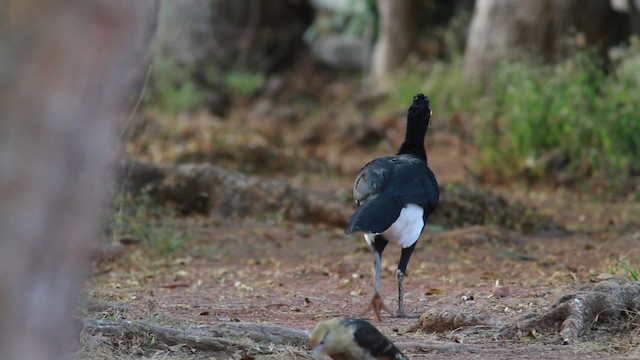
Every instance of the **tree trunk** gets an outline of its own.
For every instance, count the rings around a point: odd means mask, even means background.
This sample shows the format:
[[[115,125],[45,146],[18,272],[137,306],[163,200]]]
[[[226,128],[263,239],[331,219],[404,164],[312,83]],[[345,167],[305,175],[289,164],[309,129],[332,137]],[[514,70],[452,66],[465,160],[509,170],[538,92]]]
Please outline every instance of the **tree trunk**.
[[[415,45],[416,39],[418,33],[419,11],[420,5],[418,0],[377,0],[377,6],[379,21],[378,37],[373,52],[371,69],[374,82],[378,85],[383,87],[387,85],[389,75],[393,71],[399,68]]]
[[[478,0],[476,3],[465,54],[466,74],[472,78],[489,79],[501,59],[523,55],[541,61],[553,61],[564,52],[564,48],[570,35],[577,35],[572,42],[576,46],[594,46],[604,56],[608,47],[621,38],[622,28],[621,15],[614,12],[608,0],[581,1],[577,0]]]
[[[7,51],[0,52],[0,113],[4,114],[0,127],[0,277],[0,345],[3,359],[67,359],[73,335],[72,312],[76,303],[85,255],[98,223],[96,218],[107,161],[114,155],[116,118],[123,115],[127,92],[139,62],[138,40],[157,16],[155,0],[66,1],[34,0],[18,22],[13,22]]]
[[[234,1],[220,0],[164,0],[162,6],[160,25],[159,46],[165,55],[183,65],[192,67],[198,76],[207,77],[212,71],[223,73],[230,70],[243,71],[268,72],[279,66],[288,65],[303,44],[303,34],[313,20],[314,12],[308,0],[238,0]]]

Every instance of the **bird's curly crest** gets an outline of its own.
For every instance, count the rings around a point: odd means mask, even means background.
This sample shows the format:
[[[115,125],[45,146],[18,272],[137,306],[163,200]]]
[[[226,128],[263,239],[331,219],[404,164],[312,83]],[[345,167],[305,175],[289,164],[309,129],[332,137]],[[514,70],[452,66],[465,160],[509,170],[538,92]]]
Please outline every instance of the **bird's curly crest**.
[[[412,104],[408,111],[408,115],[412,118],[417,116],[424,115],[430,116],[431,113],[429,99],[423,94],[421,93],[414,96]]]

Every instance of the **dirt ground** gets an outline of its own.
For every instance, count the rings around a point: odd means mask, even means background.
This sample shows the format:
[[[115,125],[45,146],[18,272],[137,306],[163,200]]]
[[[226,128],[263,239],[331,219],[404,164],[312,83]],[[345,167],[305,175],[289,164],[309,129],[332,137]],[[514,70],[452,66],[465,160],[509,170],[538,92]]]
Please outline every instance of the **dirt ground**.
[[[396,319],[384,316],[382,322],[376,322],[372,312],[363,315],[394,341],[463,345],[459,347],[404,351],[412,359],[631,359],[640,358],[640,330],[634,322],[595,327],[573,344],[565,345],[554,332],[507,341],[494,339],[499,327],[529,313],[539,313],[547,309],[562,295],[586,289],[599,280],[613,276],[629,280],[625,266],[640,267],[640,205],[632,202],[605,202],[575,191],[543,188],[529,189],[515,185],[490,188],[510,199],[522,201],[552,216],[570,230],[567,234],[517,234],[490,227],[475,226],[463,229],[443,229],[439,226],[427,227],[410,262],[405,287],[407,312],[419,315],[430,309],[453,309],[474,314],[484,319],[484,324],[437,333],[407,332],[417,319]],[[200,216],[181,217],[172,215],[151,218],[146,225],[172,232],[177,245],[170,248],[159,248],[142,244],[128,245],[122,255],[95,264],[86,288],[89,299],[109,301],[124,306],[85,315],[90,318],[116,321],[141,319],[180,328],[234,321],[275,324],[310,332],[318,321],[337,316],[360,317],[372,295],[372,261],[370,252],[361,237],[345,238],[341,229],[318,224],[291,223],[275,213],[249,218],[215,218]],[[329,190],[350,192],[350,184],[360,166],[374,157],[391,153],[402,137],[392,132],[389,144],[367,149],[355,148],[343,153],[319,146],[311,150],[329,166],[341,166],[340,171],[330,175],[312,171],[277,171],[269,176],[289,179],[292,183]],[[243,358],[236,353],[215,353],[165,346],[152,339],[120,339],[85,334],[80,358],[118,358],[141,357],[158,359],[207,358]],[[466,167],[474,162],[474,150],[448,128],[435,126],[427,139],[430,164],[441,183],[469,183]],[[394,309],[397,301],[395,270],[400,251],[397,246],[389,246],[383,255],[382,294],[386,303]],[[133,143],[129,145],[129,155],[147,160],[171,162],[177,155],[154,154],[149,148]],[[311,358],[309,348],[275,346],[268,358]],[[235,124],[201,120],[190,120],[190,126],[206,123],[218,134],[228,134]],[[496,297],[496,283],[503,287]]]

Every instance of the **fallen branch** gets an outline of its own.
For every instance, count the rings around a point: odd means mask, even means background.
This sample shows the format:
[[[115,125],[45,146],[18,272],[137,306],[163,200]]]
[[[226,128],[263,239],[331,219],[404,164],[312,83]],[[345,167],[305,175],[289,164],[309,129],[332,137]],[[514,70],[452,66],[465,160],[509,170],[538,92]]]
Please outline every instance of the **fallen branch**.
[[[183,330],[160,325],[146,321],[134,320],[126,320],[119,322],[99,320],[85,320],[85,326],[84,331],[90,334],[100,333],[116,337],[151,336],[155,338],[156,342],[163,343],[170,346],[180,344],[186,345],[199,350],[216,352],[227,351],[245,351],[259,349],[259,345],[251,346],[241,341],[236,341],[233,339],[248,339],[258,344],[271,345],[290,345],[300,347],[307,347],[309,335],[303,331],[275,325],[252,323],[222,323],[210,325],[196,325]]]
[[[341,227],[345,225],[355,206],[347,189],[341,194],[291,186],[288,182],[248,175],[206,163],[160,166],[123,159],[117,167],[118,188],[135,194],[143,191],[158,200],[176,203],[180,211],[186,214],[193,212],[221,216],[245,216],[279,212],[292,221],[323,223]],[[524,233],[555,232],[563,230],[551,218],[540,214],[533,209],[517,203],[510,203],[502,197],[489,193],[460,186],[442,186],[439,208],[430,219],[432,223],[443,225],[448,228],[464,227],[476,224],[483,225],[495,225]]]
[[[276,325],[265,324],[245,322],[226,322],[210,325],[200,325],[195,328],[199,329],[203,329],[219,336],[223,336],[242,337],[250,339],[256,342],[280,345],[291,345],[299,347],[307,347],[309,340],[309,334],[303,331]]]
[[[469,345],[457,343],[441,343],[433,342],[429,343],[415,342],[396,342],[394,343],[402,352],[413,353],[449,353],[447,352],[459,353],[463,352],[474,353],[487,352],[492,350],[482,349]]]
[[[94,335],[99,332],[104,335],[122,338],[130,338],[135,336],[146,337],[154,337],[157,343],[161,343],[171,346],[180,344],[185,345],[198,350],[215,352],[242,351],[248,351],[252,348],[242,343],[219,337],[209,335],[206,331],[189,329],[187,330],[180,330],[162,326],[144,321],[133,321],[125,320],[120,322],[116,322],[100,320],[85,320],[84,332]]]
[[[612,281],[605,281],[600,283],[591,291],[562,297],[551,310],[543,314],[531,317],[503,327],[498,334],[498,339],[511,339],[529,334],[559,330],[563,343],[568,344],[590,329],[593,324],[611,322],[628,318],[629,314],[636,314],[640,308],[640,282],[635,282],[622,285]]]
[[[146,338],[155,338],[155,343],[165,345],[169,347],[179,345],[189,347],[197,350],[210,352],[239,353],[251,359],[257,355],[270,354],[274,352],[272,345],[290,345],[307,350],[309,334],[300,330],[273,325],[254,323],[224,323],[209,325],[198,325],[185,329],[177,329],[144,321],[126,320],[118,322],[99,320],[85,320],[84,332],[91,335],[101,334],[108,337],[125,338],[141,337]],[[465,344],[455,343],[423,342],[396,342],[395,345],[403,351],[410,353],[479,353],[492,351]],[[102,308],[105,303],[101,303],[96,306]],[[304,357],[304,352],[297,355]],[[241,340],[248,338],[251,342]]]
[[[320,222],[344,227],[352,209],[338,195],[315,190],[294,187],[283,181],[261,178],[207,164],[186,164],[174,166],[160,167],[143,163],[124,160],[120,164],[117,178],[125,183],[124,189],[136,193],[143,191],[163,201],[176,202],[183,213],[199,212],[207,214],[212,213],[223,217],[252,215],[277,212],[282,212],[289,220],[305,222]]]

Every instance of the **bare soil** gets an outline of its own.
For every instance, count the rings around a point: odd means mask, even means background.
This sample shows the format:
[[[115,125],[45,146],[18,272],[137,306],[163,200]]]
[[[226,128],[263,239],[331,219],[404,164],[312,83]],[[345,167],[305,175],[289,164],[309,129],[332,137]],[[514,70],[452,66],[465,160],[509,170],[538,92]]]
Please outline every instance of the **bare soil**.
[[[414,359],[603,359],[640,359],[638,328],[633,320],[594,328],[573,344],[563,345],[556,333],[526,334],[515,341],[494,340],[499,327],[529,313],[546,311],[560,296],[589,288],[594,282],[611,277],[630,280],[624,265],[640,267],[640,209],[639,203],[600,201],[574,191],[551,189],[527,189],[517,186],[491,188],[496,192],[525,203],[555,217],[571,231],[565,235],[523,235],[481,225],[462,229],[427,227],[410,262],[405,287],[405,301],[408,312],[419,315],[430,309],[463,311],[483,318],[484,324],[435,333],[407,332],[418,320],[385,317],[376,323],[372,312],[363,315],[394,341],[463,345],[458,347],[431,349],[407,349],[405,354]],[[183,328],[201,324],[236,321],[276,324],[310,332],[318,321],[337,316],[361,317],[372,295],[372,261],[370,252],[360,237],[345,238],[341,229],[315,224],[290,223],[276,213],[252,218],[219,218],[169,215],[148,219],[148,227],[172,225],[170,230],[181,242],[169,251],[146,244],[129,245],[117,258],[96,263],[86,289],[89,298],[119,303],[125,307],[85,315],[106,320],[141,319]],[[327,190],[348,191],[358,167],[374,157],[392,153],[400,138],[392,134],[387,144],[365,149],[343,147],[335,149],[323,142],[302,152],[324,163],[330,174],[312,169],[276,170],[267,176],[290,179],[291,183]],[[137,139],[129,144],[129,156],[160,162],[175,162],[177,150],[213,141],[209,137],[230,136],[245,119],[255,131],[243,135],[253,140],[237,140],[241,147],[248,143],[260,144],[268,132],[268,125],[254,125],[243,117],[222,122],[197,116],[178,121],[180,131],[191,131],[184,145],[159,145],[155,155]],[[146,338],[124,340],[86,334],[80,358],[127,358],[132,356],[162,359],[201,358],[242,358],[237,353],[208,353],[186,348],[170,348]],[[474,162],[474,150],[446,127],[435,127],[427,139],[430,164],[441,183],[469,183],[467,167]],[[397,301],[395,269],[401,249],[390,245],[383,255],[382,296],[392,309]],[[310,358],[309,348],[277,347],[261,358]],[[295,153],[288,152],[297,141],[284,139],[280,146],[290,159]],[[200,139],[208,130],[214,133],[204,140]]]

